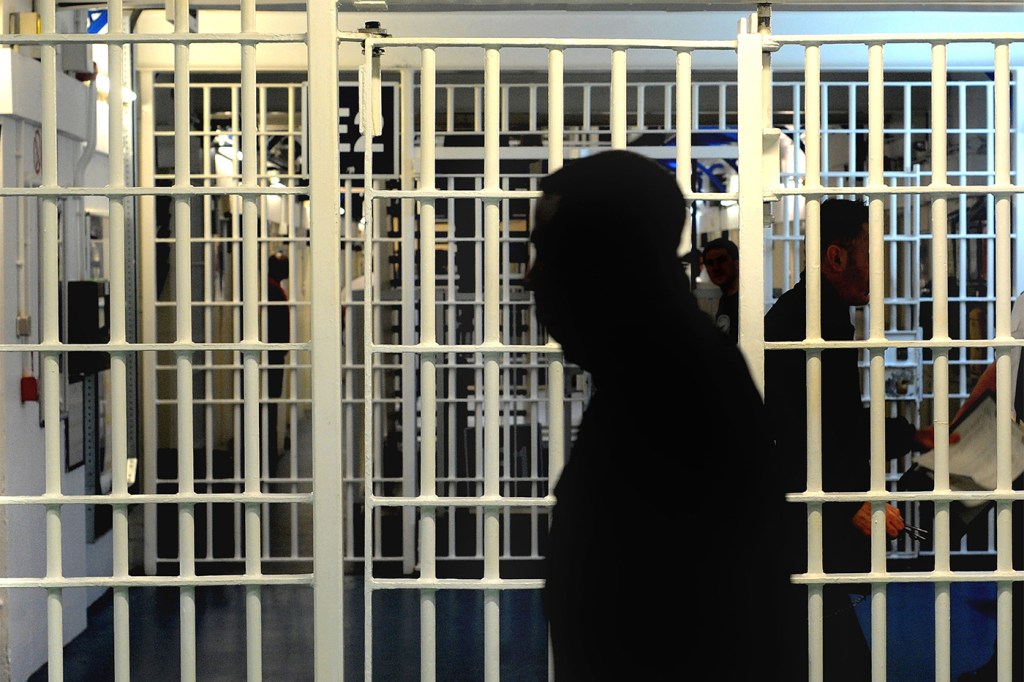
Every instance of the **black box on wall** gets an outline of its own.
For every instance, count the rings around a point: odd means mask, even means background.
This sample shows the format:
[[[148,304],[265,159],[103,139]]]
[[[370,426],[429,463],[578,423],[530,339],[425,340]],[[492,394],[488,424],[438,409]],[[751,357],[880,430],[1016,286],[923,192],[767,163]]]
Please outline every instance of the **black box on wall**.
[[[108,282],[104,280],[88,280],[67,282],[66,333],[62,334],[62,340],[66,339],[66,343],[83,344],[103,344],[109,342],[109,289]],[[70,382],[80,381],[86,375],[110,369],[110,358],[108,353],[101,351],[77,351],[67,353],[67,373]]]

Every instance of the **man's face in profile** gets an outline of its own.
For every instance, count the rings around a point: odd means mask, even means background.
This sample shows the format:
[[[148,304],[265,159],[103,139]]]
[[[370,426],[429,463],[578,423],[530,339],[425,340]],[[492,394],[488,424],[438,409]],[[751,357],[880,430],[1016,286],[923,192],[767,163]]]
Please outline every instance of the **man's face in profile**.
[[[548,327],[553,315],[551,309],[551,298],[554,285],[549,260],[552,241],[556,238],[555,232],[557,228],[553,221],[558,207],[558,196],[544,194],[537,202],[534,217],[534,223],[530,236],[530,241],[533,246],[533,255],[525,277],[525,287],[534,293],[537,316],[541,323]]]

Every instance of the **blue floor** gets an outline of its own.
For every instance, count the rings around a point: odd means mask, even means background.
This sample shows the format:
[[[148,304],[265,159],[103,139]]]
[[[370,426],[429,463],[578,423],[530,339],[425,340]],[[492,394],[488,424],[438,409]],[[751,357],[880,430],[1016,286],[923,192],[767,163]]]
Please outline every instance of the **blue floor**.
[[[274,585],[263,589],[263,680],[301,682],[313,679],[312,622],[312,588]],[[888,682],[934,682],[934,588],[927,583],[892,584],[888,590]],[[243,587],[198,588],[197,593],[197,678],[206,682],[245,680],[245,620]],[[176,589],[143,587],[131,591],[131,679],[158,682],[179,680],[178,598]],[[464,589],[437,592],[437,679],[454,682],[483,680],[483,605],[481,593]],[[374,598],[374,650],[372,679],[388,681],[419,680],[419,602],[415,591],[378,591]],[[501,680],[515,682],[547,680],[547,640],[538,591],[504,591],[501,596]],[[983,664],[991,654],[995,633],[994,608],[995,588],[991,583],[966,583],[952,586],[952,679]],[[97,603],[88,630],[65,648],[65,679],[69,682],[111,682],[113,678],[112,608],[108,597]],[[346,577],[345,597],[346,679],[364,680],[362,578]],[[870,600],[856,606],[866,628],[870,617]],[[29,682],[46,682],[45,666]]]
[[[887,591],[887,634],[888,682],[935,682],[934,646],[935,623],[934,614],[934,586],[926,583],[891,584]],[[954,682],[960,674],[978,668],[991,657],[996,632],[994,607],[996,591],[993,583],[956,583],[951,586],[951,677]],[[870,599],[866,599],[855,607],[866,633],[870,633]]]
[[[263,679],[272,682],[313,681],[313,592],[309,587],[270,586],[263,588]],[[245,681],[245,620],[244,587],[197,588],[197,679],[207,682]],[[178,611],[178,591],[173,588],[142,587],[131,590],[131,679],[149,682],[180,681]],[[483,594],[469,590],[437,591],[437,679],[455,682],[483,680]],[[375,593],[373,618],[374,636],[373,679],[390,681],[419,680],[419,594],[409,590],[388,590]],[[500,676],[503,681],[536,682],[547,680],[547,634],[537,590],[511,590],[500,593],[501,665]],[[109,682],[113,680],[113,616],[110,598],[104,598],[95,607],[88,630],[65,647],[64,679],[68,682]],[[345,679],[364,680],[362,577],[347,577],[345,588],[346,638]],[[46,666],[30,677],[30,682],[47,682]]]

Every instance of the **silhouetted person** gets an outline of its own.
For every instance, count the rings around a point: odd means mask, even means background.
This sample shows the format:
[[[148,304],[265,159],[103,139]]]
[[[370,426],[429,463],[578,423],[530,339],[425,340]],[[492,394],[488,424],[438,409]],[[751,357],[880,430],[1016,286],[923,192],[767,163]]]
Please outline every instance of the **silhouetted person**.
[[[690,294],[676,253],[688,207],[672,175],[654,161],[627,151],[609,151],[572,162],[543,179],[531,237],[536,252],[526,280],[535,297],[537,319],[561,345],[566,359],[590,373],[594,389],[554,492],[556,496],[547,548],[543,603],[550,626],[556,680],[686,679],[687,674],[715,680],[774,680],[783,637],[781,596],[789,581],[774,532],[780,531],[785,503],[775,463],[769,459],[762,402],[739,350],[724,337]],[[696,402],[686,388],[697,381],[708,393]]]
[[[716,313],[714,317],[716,324],[734,343],[738,342],[739,258],[737,245],[727,238],[721,237],[706,243],[703,252],[703,262],[709,278],[721,291]]]
[[[289,308],[286,304],[288,297],[282,283],[289,278],[289,260],[283,253],[277,252],[269,257],[267,265],[267,299],[270,304],[267,311],[267,343],[286,343],[290,341],[290,329]],[[271,475],[275,475],[278,452],[278,399],[283,395],[284,367],[287,351],[271,349],[268,353],[268,396],[270,400],[268,407],[268,435],[269,449],[268,456]]]

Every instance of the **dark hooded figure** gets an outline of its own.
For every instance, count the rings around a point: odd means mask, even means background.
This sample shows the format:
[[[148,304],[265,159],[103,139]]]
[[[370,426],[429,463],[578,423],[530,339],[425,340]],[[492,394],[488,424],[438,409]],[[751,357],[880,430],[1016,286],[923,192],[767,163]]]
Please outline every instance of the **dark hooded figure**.
[[[537,317],[571,361],[590,373],[594,388],[555,491],[556,499],[547,547],[544,606],[550,627],[556,680],[686,679],[687,673],[714,680],[775,680],[783,637],[781,602],[788,580],[779,540],[785,503],[782,483],[769,459],[762,400],[739,351],[698,307],[676,253],[688,208],[672,174],[651,159],[626,151],[608,151],[575,161],[543,179],[531,239],[536,251],[526,282],[534,293]],[[690,387],[697,383],[704,393],[696,400]]]

